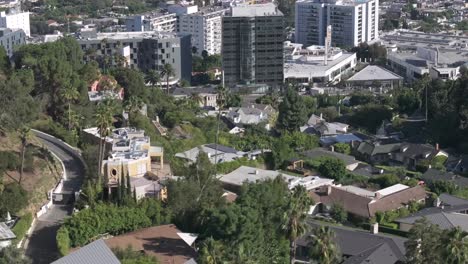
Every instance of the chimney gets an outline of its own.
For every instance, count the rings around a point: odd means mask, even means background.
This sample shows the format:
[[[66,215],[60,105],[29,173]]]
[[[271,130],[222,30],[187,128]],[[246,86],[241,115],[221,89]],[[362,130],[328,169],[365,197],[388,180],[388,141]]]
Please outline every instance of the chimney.
[[[376,199],[380,199],[382,196],[379,192],[375,192],[374,196]]]
[[[334,146],[332,144],[330,147],[330,151],[333,152],[334,152]]]
[[[373,224],[371,224],[371,230],[370,230],[372,234],[378,234],[379,232],[379,225],[377,222]]]
[[[440,207],[441,205],[441,201],[439,197],[437,197],[434,201],[434,206],[436,207]]]
[[[259,171],[257,170],[255,170],[254,173],[256,175],[258,175]]]
[[[328,185],[326,186],[327,190],[327,196],[329,196],[331,194],[332,190],[332,186],[330,185]]]
[[[320,113],[320,120],[323,120],[323,115],[324,114]]]
[[[436,143],[435,147],[436,151],[439,151],[440,149],[439,143]]]

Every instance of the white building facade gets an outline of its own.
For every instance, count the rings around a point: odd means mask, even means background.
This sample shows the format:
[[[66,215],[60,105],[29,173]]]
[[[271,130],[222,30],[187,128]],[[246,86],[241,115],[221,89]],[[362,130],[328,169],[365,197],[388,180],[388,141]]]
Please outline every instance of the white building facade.
[[[179,18],[179,32],[184,33],[191,34],[192,38],[192,46],[196,48],[196,53],[200,55],[205,50],[211,55],[221,53],[222,42],[222,18],[228,9],[222,8],[208,8],[192,14],[182,14]]]
[[[303,0],[296,2],[295,26],[296,30],[295,35],[295,42],[303,44],[307,46],[312,45],[324,45],[328,25],[332,25],[332,31],[331,42],[333,46],[348,47],[353,47],[365,42],[371,42],[378,39],[379,7],[379,0]]]
[[[25,32],[26,36],[30,37],[30,25],[29,12],[14,13],[8,14],[5,12],[0,12],[0,27],[4,28],[17,29],[21,29]]]
[[[143,15],[138,15],[126,18],[125,24],[126,28],[126,31],[133,32],[152,31],[173,32],[177,32],[177,15],[172,13],[160,13],[154,12],[152,13],[147,13]]]

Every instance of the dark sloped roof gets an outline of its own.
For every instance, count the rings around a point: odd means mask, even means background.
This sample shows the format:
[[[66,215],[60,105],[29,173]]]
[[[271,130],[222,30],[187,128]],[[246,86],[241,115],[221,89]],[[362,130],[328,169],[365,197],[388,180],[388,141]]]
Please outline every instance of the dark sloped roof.
[[[399,261],[399,260],[395,253],[387,243],[383,243],[364,251],[356,255],[349,258],[342,263],[343,264],[394,264]]]
[[[356,261],[360,255],[367,256],[371,259],[381,260],[383,262],[377,262],[375,263],[394,264],[399,260],[404,261],[405,250],[404,243],[406,240],[405,238],[380,234],[372,234],[368,231],[351,229],[345,227],[329,226],[336,235],[335,240],[339,247],[342,254],[348,256],[356,257]],[[307,234],[296,241],[299,246],[307,246],[309,242],[307,238],[311,235]],[[314,222],[309,224],[314,227],[318,227],[318,224]],[[361,262],[344,262],[347,263],[363,263]],[[382,245],[387,245],[383,248],[381,248]],[[396,261],[392,262],[394,258]]]
[[[426,192],[424,187],[417,185],[417,186],[399,191],[383,197],[370,204],[369,205],[369,211],[371,216],[374,216],[376,212],[383,212],[392,210],[397,209],[407,204],[411,201],[418,201],[426,198]]]
[[[365,141],[366,142],[361,142],[361,143],[358,147],[357,151],[360,153],[366,154],[371,156],[379,154],[385,154],[394,152],[399,150],[401,145],[401,143],[397,142],[393,142],[386,144],[384,144],[388,142],[382,142],[378,143]]]
[[[218,151],[226,153],[233,153],[235,154],[239,152],[236,149],[229,147],[217,144],[207,144],[204,146],[212,149],[216,149],[216,145],[218,150]]]
[[[435,154],[436,152],[436,148],[428,144],[420,144],[404,143],[406,144],[402,144],[401,149],[406,151],[402,151],[400,155],[411,158],[415,158],[428,154]]]
[[[52,263],[53,264],[120,264],[120,262],[117,258],[102,239],[100,239],[89,244],[66,256]]]
[[[439,197],[440,201],[445,205],[449,206],[453,206],[468,205],[468,200],[457,197],[446,193],[443,193],[439,195]]]
[[[314,159],[323,157],[327,157],[336,158],[341,160],[347,165],[349,165],[354,164],[358,162],[353,156],[347,155],[341,153],[329,151],[323,148],[317,148],[315,149],[303,152],[302,155]]]
[[[370,178],[375,177],[381,176],[382,174],[386,172],[382,169],[377,168],[370,165],[364,164],[359,164],[357,168],[352,172],[353,174],[362,176]]]
[[[451,172],[445,172],[439,171],[435,169],[428,169],[421,177],[424,181],[428,181],[428,182],[440,180],[444,181],[448,181],[452,182],[456,185],[462,187],[467,187],[468,185],[468,178],[457,175]]]

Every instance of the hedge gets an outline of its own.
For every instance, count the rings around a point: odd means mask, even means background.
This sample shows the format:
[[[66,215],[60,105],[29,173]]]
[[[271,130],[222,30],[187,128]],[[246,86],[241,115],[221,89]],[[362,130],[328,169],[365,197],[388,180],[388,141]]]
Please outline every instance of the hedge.
[[[65,227],[63,227],[58,230],[56,238],[57,247],[61,256],[64,256],[68,254],[70,249],[70,241],[68,229]]]
[[[14,245],[17,245],[25,236],[27,232],[31,226],[33,219],[32,213],[28,213],[23,216],[20,219],[15,225],[12,229],[13,233],[17,236],[13,242]]]

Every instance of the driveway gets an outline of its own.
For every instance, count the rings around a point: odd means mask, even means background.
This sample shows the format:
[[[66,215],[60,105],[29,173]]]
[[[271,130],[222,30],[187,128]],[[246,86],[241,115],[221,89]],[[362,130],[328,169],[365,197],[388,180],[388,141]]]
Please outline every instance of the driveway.
[[[34,264],[50,263],[59,258],[58,250],[56,246],[55,236],[58,230],[65,217],[71,215],[73,208],[73,204],[65,205],[61,205],[53,204],[49,211],[36,220],[36,224],[29,240],[26,245],[26,255],[32,259]],[[64,191],[72,191],[74,192],[79,190],[85,175],[85,170],[83,164],[75,150],[63,142],[49,135],[33,131],[36,137],[42,141],[42,143],[62,161],[65,167],[67,178],[64,182]]]

